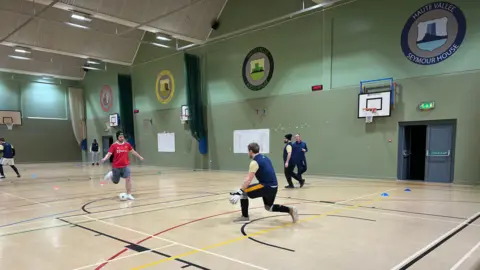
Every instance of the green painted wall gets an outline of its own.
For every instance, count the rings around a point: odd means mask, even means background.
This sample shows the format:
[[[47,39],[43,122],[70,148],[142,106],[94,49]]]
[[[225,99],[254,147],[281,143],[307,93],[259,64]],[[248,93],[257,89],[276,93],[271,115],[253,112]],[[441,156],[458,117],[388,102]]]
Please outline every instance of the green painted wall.
[[[43,79],[39,77],[6,73],[0,73],[0,110],[22,110],[22,126],[16,126],[10,131],[4,126],[0,126],[0,137],[4,137],[9,142],[13,144],[17,151],[16,161],[21,163],[46,162],[69,162],[81,160],[80,148],[74,136],[68,110],[68,87],[81,87],[81,82],[55,79]],[[58,118],[56,119],[35,119],[37,118]]]
[[[109,132],[105,131],[106,127],[105,123],[109,121],[109,115],[113,113],[120,113],[119,104],[118,74],[129,74],[130,70],[129,67],[107,64],[107,71],[98,71],[92,70],[87,73],[83,81],[85,92],[87,136],[87,141],[89,145],[92,143],[93,139],[97,139],[100,145],[100,149],[102,148],[101,141],[102,136],[115,135],[116,130],[112,128]],[[100,101],[100,94],[102,89],[105,85],[110,87],[112,89],[113,97],[113,103],[111,109],[107,112],[103,111]],[[84,160],[90,158],[84,155]]]
[[[153,164],[192,168],[206,167],[223,170],[244,170],[247,165],[246,155],[232,154],[234,129],[271,128],[271,156],[280,173],[282,165],[281,157],[283,134],[300,132],[309,146],[309,174],[381,178],[397,178],[398,121],[457,119],[455,170],[455,183],[479,183],[480,172],[477,168],[480,161],[476,142],[480,127],[477,122],[480,110],[476,104],[479,94],[476,88],[479,81],[480,55],[476,52],[480,41],[480,17],[480,3],[466,0],[451,1],[461,7],[467,18],[468,32],[460,50],[448,60],[432,66],[415,65],[406,59],[400,47],[400,35],[406,21],[412,12],[428,1],[400,1],[392,0],[378,1],[360,0],[355,2],[312,14],[247,34],[203,46],[189,51],[202,56],[203,76],[208,105],[209,155],[200,159],[195,143],[188,139],[178,117],[181,104],[185,103],[183,65],[182,54],[168,55],[167,51],[149,46],[142,46],[138,54],[143,56],[132,68],[136,107],[142,112],[137,119],[136,129],[140,152]],[[374,124],[366,126],[363,120],[356,118],[359,81],[393,76],[399,85],[398,102],[391,118],[376,119]],[[263,13],[267,19],[295,10],[291,1],[265,1],[276,7],[273,11],[259,7],[255,0],[230,1],[225,9],[218,35],[257,23],[246,19],[241,13],[255,19]],[[241,75],[242,63],[249,50],[258,46],[268,47],[275,59],[275,72],[269,85],[261,91],[250,91],[244,86]],[[155,95],[155,76],[164,68],[173,72],[176,83],[176,96],[168,105],[157,103]],[[177,154],[158,153],[156,149],[156,132],[175,131]],[[430,112],[417,112],[416,107],[420,101],[436,100],[436,109]],[[326,89],[322,92],[311,93],[310,86],[322,83]],[[267,109],[266,116],[256,115],[256,109]],[[142,125],[143,119],[153,120],[153,126]]]

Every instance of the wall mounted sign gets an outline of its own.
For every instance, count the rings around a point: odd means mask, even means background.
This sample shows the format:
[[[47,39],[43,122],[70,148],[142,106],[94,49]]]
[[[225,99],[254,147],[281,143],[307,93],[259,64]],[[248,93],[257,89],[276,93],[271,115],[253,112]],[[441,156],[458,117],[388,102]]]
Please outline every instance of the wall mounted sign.
[[[113,93],[111,87],[107,85],[104,85],[101,90],[100,95],[100,104],[104,112],[109,112],[113,105]]]
[[[166,104],[170,102],[174,96],[175,90],[175,85],[174,78],[171,72],[167,70],[163,70],[157,75],[156,84],[156,95],[159,102],[163,104]]]
[[[405,24],[401,37],[401,45],[404,55],[411,61],[416,64],[423,65],[430,65],[439,63],[447,59],[455,53],[460,47],[466,35],[466,19],[460,8],[453,4],[446,2],[434,2],[423,6],[413,13]]]
[[[244,61],[242,69],[242,74],[243,80],[245,84],[249,89],[254,91],[258,91],[264,88],[268,84],[271,79],[273,75],[274,69],[274,62],[273,57],[269,50],[263,47],[257,47],[250,51],[247,55]]]
[[[435,108],[435,102],[433,101],[429,101],[431,102],[421,102],[418,107],[419,109],[419,110],[423,111],[427,110],[431,110]]]

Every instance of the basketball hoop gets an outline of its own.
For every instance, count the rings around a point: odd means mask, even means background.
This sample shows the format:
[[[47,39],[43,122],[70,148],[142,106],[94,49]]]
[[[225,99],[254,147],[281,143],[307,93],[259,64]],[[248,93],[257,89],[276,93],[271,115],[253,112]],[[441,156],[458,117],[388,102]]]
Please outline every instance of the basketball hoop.
[[[180,119],[182,124],[186,124],[190,118],[189,117],[189,109],[187,105],[182,105],[181,108],[181,112]]]
[[[109,132],[111,128],[111,123],[110,122],[106,122],[105,125],[106,129],[105,127],[105,132]]]
[[[365,108],[363,109],[365,112],[365,122],[368,123],[372,123],[374,119],[374,116],[378,115],[377,114],[377,109],[375,108]]]
[[[189,116],[187,115],[181,115],[181,122],[182,124],[186,124],[188,122],[189,118]]]
[[[4,123],[8,130],[12,130],[14,125],[13,120],[11,117],[3,117],[3,123]]]

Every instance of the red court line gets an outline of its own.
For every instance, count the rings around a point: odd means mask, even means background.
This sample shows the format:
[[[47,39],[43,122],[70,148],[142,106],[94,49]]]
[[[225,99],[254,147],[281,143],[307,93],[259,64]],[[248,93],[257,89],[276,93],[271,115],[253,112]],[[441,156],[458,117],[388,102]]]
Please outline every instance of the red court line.
[[[233,213],[242,211],[240,210],[236,210],[234,211],[224,212],[222,213],[204,217],[187,222],[171,227],[152,235],[145,238],[135,243],[139,244],[152,238],[159,235],[172,230],[197,222],[214,217]],[[99,270],[103,268],[104,266],[108,264],[108,262],[116,258],[128,250],[129,249],[125,248],[119,252],[111,257],[105,262],[98,266],[95,270]],[[255,209],[264,208],[262,207],[253,207],[249,209]],[[288,205],[297,204],[306,204],[304,203],[291,203]]]
[[[231,211],[213,215],[204,217],[187,222],[168,228],[155,234],[151,236],[149,236],[135,243],[139,244],[152,238],[154,237],[152,236],[157,236],[164,233],[192,223],[198,222],[206,219],[223,215],[239,212],[241,210],[234,210],[236,211]],[[100,265],[96,268],[94,269],[97,270],[102,269],[108,262],[114,259],[129,250],[126,248],[119,252],[108,259],[107,261]],[[255,208],[259,208],[261,207],[257,207]]]

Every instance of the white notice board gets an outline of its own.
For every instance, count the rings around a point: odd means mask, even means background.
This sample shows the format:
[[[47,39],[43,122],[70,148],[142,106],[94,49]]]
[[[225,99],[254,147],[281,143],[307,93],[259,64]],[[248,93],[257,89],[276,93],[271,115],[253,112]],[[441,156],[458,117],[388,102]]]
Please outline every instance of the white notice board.
[[[260,153],[269,153],[270,133],[270,129],[253,129],[251,130],[234,130],[233,137],[234,153],[248,153],[248,144],[255,142],[259,144],[260,148]]]
[[[175,133],[159,133],[157,134],[158,146],[158,152],[175,152]]]

